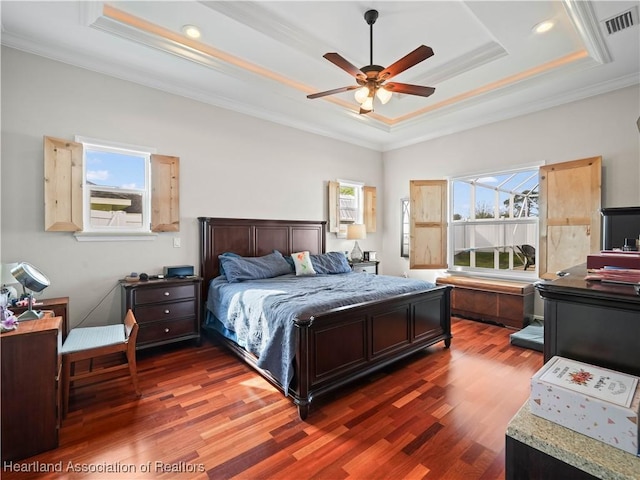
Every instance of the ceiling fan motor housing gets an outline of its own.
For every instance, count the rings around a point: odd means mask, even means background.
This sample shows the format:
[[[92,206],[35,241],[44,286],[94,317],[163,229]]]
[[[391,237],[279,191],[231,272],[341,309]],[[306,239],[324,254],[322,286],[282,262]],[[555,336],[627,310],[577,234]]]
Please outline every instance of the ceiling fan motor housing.
[[[373,25],[376,21],[379,15],[377,10],[371,9],[373,10],[368,10],[364,15],[365,20],[368,25]]]

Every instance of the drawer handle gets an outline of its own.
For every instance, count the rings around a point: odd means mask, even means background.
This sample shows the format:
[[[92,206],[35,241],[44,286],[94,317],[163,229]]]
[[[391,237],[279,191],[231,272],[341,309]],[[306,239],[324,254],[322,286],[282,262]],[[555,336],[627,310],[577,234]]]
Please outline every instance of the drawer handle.
[[[164,331],[165,333],[169,333],[169,328],[165,328]]]
[[[166,309],[164,311],[165,314],[169,314],[170,312],[170,310]]]
[[[166,291],[164,292],[164,296],[169,296],[170,294],[170,292]]]

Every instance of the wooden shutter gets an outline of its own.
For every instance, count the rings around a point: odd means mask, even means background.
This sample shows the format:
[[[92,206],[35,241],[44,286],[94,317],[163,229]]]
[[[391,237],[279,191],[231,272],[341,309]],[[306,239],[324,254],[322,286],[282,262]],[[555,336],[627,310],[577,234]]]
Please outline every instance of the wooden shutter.
[[[340,186],[339,182],[335,181],[328,181],[328,197],[329,219],[329,232],[338,233],[340,229],[339,195],[340,190]]]
[[[179,193],[179,157],[159,155],[151,155],[151,230],[154,232],[176,232],[180,230]]]
[[[370,233],[376,232],[377,224],[377,220],[376,216],[377,212],[376,207],[376,203],[377,199],[376,194],[376,187],[364,186],[363,189],[364,203],[363,201],[364,209],[363,216],[367,234]]]
[[[586,262],[587,254],[598,252],[601,246],[600,223],[601,193],[601,156],[585,159],[543,166],[540,170],[540,204],[539,277],[544,278],[553,278],[556,272]]]
[[[45,231],[81,231],[83,227],[83,199],[82,195],[83,171],[83,149],[82,144],[70,141],[44,136],[44,189],[45,215]]]
[[[411,180],[410,188],[410,269],[428,269],[447,268],[446,254],[447,250],[447,210],[446,206],[447,192],[447,180]]]

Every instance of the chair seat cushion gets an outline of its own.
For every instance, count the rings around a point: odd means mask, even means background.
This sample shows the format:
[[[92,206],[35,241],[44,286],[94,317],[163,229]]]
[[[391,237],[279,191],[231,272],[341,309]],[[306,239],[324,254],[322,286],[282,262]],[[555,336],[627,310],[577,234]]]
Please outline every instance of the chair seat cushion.
[[[80,328],[75,328],[70,331],[61,349],[61,354],[65,354],[78,351],[122,343],[125,343],[125,330],[122,324]]]

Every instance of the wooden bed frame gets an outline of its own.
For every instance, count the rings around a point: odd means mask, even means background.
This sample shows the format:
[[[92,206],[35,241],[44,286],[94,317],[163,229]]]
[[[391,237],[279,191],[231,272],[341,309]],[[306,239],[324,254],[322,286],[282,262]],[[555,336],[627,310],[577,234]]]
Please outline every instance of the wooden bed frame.
[[[295,323],[297,339],[294,380],[287,391],[269,372],[258,367],[256,357],[212,329],[205,328],[205,332],[212,334],[269,381],[291,397],[296,405],[301,419],[307,417],[312,400],[411,354],[441,341],[449,348],[451,341],[450,300],[450,286],[441,286],[432,289],[325,311],[311,317],[297,319]],[[219,255],[226,251],[249,257],[266,255],[277,249],[284,255],[307,250],[313,254],[324,253],[326,244],[326,221],[294,221],[238,219],[199,217],[201,244],[200,273],[203,278],[202,295],[205,312],[208,287],[211,280],[219,275]]]

